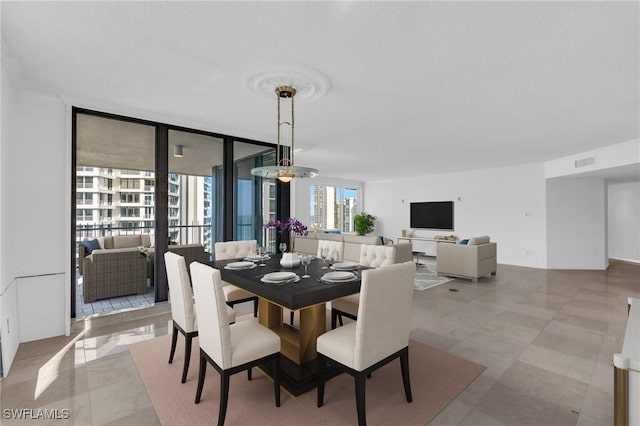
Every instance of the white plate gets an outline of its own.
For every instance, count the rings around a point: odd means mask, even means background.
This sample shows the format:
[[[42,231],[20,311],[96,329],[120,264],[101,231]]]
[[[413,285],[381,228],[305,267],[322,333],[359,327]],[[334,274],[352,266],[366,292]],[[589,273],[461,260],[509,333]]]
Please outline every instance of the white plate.
[[[355,276],[354,274],[350,272],[345,272],[337,271],[335,272],[329,272],[323,275],[322,279],[328,281],[347,281],[352,279],[356,277]]]
[[[245,260],[250,261],[256,261],[267,260],[271,258],[267,255],[262,256],[256,255],[252,255],[254,256],[247,256],[245,259]]]
[[[344,262],[342,263],[334,263],[331,268],[335,270],[341,270],[345,271],[350,270],[357,269],[359,265],[357,263],[351,262]]]
[[[296,277],[296,274],[292,272],[274,272],[272,273],[267,274],[262,278],[265,278],[267,281],[276,282],[286,281],[292,279]]]
[[[290,279],[284,280],[280,280],[276,281],[268,279],[266,276],[261,278],[260,280],[265,283],[272,284],[283,284],[291,282],[299,282],[301,278],[298,276],[294,274],[294,277]]]
[[[225,266],[226,269],[232,269],[236,270],[241,269],[249,269],[255,267],[255,263],[246,261],[241,261],[239,262],[232,262],[226,265]]]

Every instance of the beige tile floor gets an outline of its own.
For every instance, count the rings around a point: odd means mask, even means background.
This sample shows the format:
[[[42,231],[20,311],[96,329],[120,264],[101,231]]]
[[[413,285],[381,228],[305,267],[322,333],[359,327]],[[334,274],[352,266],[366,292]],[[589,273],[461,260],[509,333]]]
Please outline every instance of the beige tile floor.
[[[438,416],[430,425],[611,425],[613,408],[612,355],[621,349],[626,322],[627,296],[640,296],[640,266],[616,263],[606,271],[551,271],[500,265],[497,277],[481,279],[479,283],[457,280],[435,288],[415,292],[411,338],[461,356],[487,366],[487,370]],[[74,322],[72,335],[21,344],[9,376],[0,382],[1,424],[155,425],[159,423],[126,345],[168,333],[169,314],[162,314],[149,318],[96,327],[99,322]],[[69,420],[23,421],[6,419],[5,409],[40,408],[69,410]],[[241,306],[239,314],[249,313],[251,306]]]

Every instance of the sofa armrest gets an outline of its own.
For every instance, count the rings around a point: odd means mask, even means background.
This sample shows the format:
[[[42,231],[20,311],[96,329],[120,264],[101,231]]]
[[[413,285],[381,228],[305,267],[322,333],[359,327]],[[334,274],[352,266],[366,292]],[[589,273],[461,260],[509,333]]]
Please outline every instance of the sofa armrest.
[[[476,278],[496,272],[496,255],[497,247],[496,243],[490,243],[479,245],[466,245],[443,243],[438,243],[436,250],[437,273],[448,274],[458,276]]]
[[[136,259],[146,263],[145,257],[141,255],[137,248],[122,248],[120,249],[96,249],[91,254],[86,256],[84,262],[84,267],[87,272],[101,263],[120,260],[124,258],[129,259]]]
[[[147,259],[141,255],[137,248],[122,248],[120,249],[102,249],[94,250],[91,255],[87,256],[84,261],[83,288],[84,303],[93,302],[99,299],[122,296],[130,294],[145,294],[147,282]]]
[[[396,247],[396,253],[395,262],[398,263],[413,262],[412,245],[409,241],[404,243],[391,244],[387,246]]]

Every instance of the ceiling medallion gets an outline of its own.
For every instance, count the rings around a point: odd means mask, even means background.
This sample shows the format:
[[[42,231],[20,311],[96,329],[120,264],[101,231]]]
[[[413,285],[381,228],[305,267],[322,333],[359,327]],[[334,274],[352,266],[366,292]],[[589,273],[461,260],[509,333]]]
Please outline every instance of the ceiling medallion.
[[[244,74],[242,78],[242,85],[251,92],[263,97],[273,98],[274,87],[286,86],[295,87],[297,100],[312,101],[321,97],[330,90],[330,83],[328,78],[318,71],[310,67],[291,65],[274,65],[276,66],[266,67],[250,71]]]

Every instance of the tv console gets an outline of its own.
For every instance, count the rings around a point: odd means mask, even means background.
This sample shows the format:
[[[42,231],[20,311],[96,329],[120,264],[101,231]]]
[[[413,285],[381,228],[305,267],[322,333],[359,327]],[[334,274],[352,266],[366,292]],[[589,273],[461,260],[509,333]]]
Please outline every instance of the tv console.
[[[429,243],[445,243],[456,244],[458,240],[439,239],[435,238],[423,237],[397,237],[398,242],[399,244],[401,240],[405,240],[412,244],[412,251],[422,252],[427,256],[435,257],[435,245]],[[428,243],[430,244],[423,244]]]

